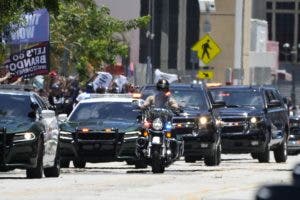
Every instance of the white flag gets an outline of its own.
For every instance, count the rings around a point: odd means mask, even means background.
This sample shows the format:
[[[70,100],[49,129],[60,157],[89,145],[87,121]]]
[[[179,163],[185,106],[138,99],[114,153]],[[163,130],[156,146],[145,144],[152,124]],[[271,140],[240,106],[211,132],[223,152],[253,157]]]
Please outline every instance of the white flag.
[[[170,83],[171,83],[178,80],[178,75],[176,74],[171,74],[162,72],[158,69],[156,69],[155,72],[155,77],[154,82],[157,83],[159,79],[165,79]]]

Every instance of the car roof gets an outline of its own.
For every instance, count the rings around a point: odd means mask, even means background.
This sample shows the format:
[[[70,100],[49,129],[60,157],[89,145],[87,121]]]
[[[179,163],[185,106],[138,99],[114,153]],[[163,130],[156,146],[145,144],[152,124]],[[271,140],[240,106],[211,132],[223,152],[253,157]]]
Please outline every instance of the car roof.
[[[21,95],[26,96],[26,95],[30,96],[30,95],[35,92],[30,91],[34,88],[33,87],[25,85],[16,85],[2,84],[4,85],[0,85],[0,93],[5,94],[17,95]]]
[[[81,100],[80,103],[89,103],[106,102],[129,102],[138,101],[142,101],[141,99],[133,98],[132,95],[128,94],[91,94],[91,97],[86,99]]]
[[[176,83],[174,84],[170,84],[170,86],[168,86],[172,89],[173,88],[203,88],[203,84],[188,84],[180,83]],[[143,87],[140,89],[144,90],[142,89],[154,88],[157,86],[153,84],[149,84],[147,85],[141,86]]]
[[[229,86],[218,86],[209,88],[209,90],[231,89],[254,89],[258,90],[265,89],[277,89],[273,86],[265,85],[231,85]]]

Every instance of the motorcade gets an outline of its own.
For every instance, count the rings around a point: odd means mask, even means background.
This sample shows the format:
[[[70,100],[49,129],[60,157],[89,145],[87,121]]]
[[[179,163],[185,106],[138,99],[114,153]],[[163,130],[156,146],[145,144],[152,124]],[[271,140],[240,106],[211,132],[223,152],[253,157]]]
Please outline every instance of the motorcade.
[[[144,128],[141,135],[137,141],[137,156],[139,159],[138,163],[142,164],[144,163],[152,167],[152,173],[163,173],[167,167],[177,160],[180,156],[181,150],[181,142],[176,140],[175,134],[171,132],[172,128],[171,121],[174,115],[173,111],[169,109],[162,108],[158,108],[150,107],[145,111],[143,116]]]
[[[274,151],[274,155],[276,162],[286,162],[287,158],[287,143],[289,136],[289,125],[288,112],[283,100],[283,99],[278,90],[270,86],[225,86],[221,87],[213,87],[209,89],[212,102],[223,106],[217,110],[221,118],[221,130],[222,152],[227,153],[251,153],[252,157],[263,163],[270,161],[270,151]]]
[[[41,97],[34,92],[30,91],[31,88],[27,86],[0,85],[0,167],[0,171],[7,171],[15,169],[25,169],[27,178],[42,178],[44,173],[45,177],[58,177],[60,174],[60,163],[58,151],[59,143],[58,139],[59,131],[58,122],[54,111],[49,109]]]
[[[288,154],[291,155],[296,155],[300,153],[300,116],[291,116],[289,117],[290,125],[290,134],[288,142]]]
[[[184,141],[183,154],[186,162],[194,162],[198,160],[204,159],[204,163],[208,166],[212,166],[219,165],[221,161],[221,146],[220,127],[218,123],[220,118],[213,108],[213,106],[210,101],[205,84],[184,84],[178,83],[176,84],[170,84],[170,90],[172,95],[181,107],[182,111],[180,115],[172,117],[172,132],[176,137],[176,139]],[[141,90],[142,98],[146,98],[150,95],[155,94],[156,90],[154,85],[145,85]]]
[[[65,114],[59,115],[60,125],[60,143],[61,167],[69,167],[71,160],[75,168],[84,168],[87,162],[95,163],[99,162],[122,161],[126,161],[131,164],[135,164],[136,158],[136,141],[140,134],[142,129],[141,114],[139,107],[142,103],[142,99],[137,99],[129,94],[91,94],[88,99],[84,99],[79,102],[69,116]]]

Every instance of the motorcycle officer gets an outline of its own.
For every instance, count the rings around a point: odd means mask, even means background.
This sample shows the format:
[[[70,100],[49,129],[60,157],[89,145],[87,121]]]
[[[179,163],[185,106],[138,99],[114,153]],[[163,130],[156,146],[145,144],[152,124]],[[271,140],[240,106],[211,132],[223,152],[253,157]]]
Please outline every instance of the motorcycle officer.
[[[179,106],[175,99],[171,97],[171,93],[169,90],[169,83],[168,81],[164,79],[159,79],[156,85],[156,88],[158,92],[154,95],[147,97],[144,103],[141,107],[141,109],[144,109],[148,107],[153,106],[157,108],[171,108],[172,111],[175,111],[175,113],[179,111]]]

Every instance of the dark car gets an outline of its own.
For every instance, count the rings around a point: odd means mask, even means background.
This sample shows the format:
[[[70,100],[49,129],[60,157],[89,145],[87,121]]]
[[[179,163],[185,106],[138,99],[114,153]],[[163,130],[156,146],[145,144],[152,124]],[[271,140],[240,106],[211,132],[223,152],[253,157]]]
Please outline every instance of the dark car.
[[[300,116],[290,116],[290,134],[288,142],[288,154],[291,155],[298,155],[296,154],[300,153]]]
[[[219,117],[212,107],[212,105],[208,96],[207,89],[204,84],[170,84],[170,90],[172,95],[181,107],[182,111],[179,116],[173,117],[172,122],[173,127],[172,131],[177,137],[178,140],[183,139],[184,143],[184,148],[183,153],[186,162],[194,162],[203,158],[206,165],[210,166],[219,165],[221,160],[220,128],[217,122]],[[154,85],[146,85],[141,89],[142,97],[143,98],[155,93],[156,89]]]
[[[59,131],[58,124],[54,111],[48,109],[46,104],[40,96],[33,92],[26,91],[26,87],[20,86],[1,85],[0,88],[0,165],[0,171],[6,171],[16,169],[14,168],[26,169],[27,178],[41,178],[43,175],[43,171],[46,177],[58,177],[60,173],[59,161],[57,152]]]
[[[135,158],[136,141],[141,132],[142,127],[140,110],[138,109],[140,100],[132,98],[132,96],[124,94],[96,94],[88,99],[81,100],[76,106],[67,119],[62,123],[60,125],[61,130],[60,135],[61,146],[60,144],[61,166],[64,167],[69,167],[70,161],[73,161],[73,165],[78,168],[84,168],[87,162],[91,162],[93,163],[126,160],[134,162]],[[60,120],[64,120],[62,115],[59,115]]]
[[[222,119],[221,122],[222,129],[221,130],[222,152],[227,153],[251,153],[252,157],[259,160],[259,162],[269,162],[270,158],[270,150],[274,150],[274,155],[276,162],[286,162],[287,158],[287,142],[289,135],[289,125],[288,112],[280,93],[275,88],[267,86],[226,86],[211,88],[210,91],[211,97],[213,102],[219,104],[224,104],[224,107],[217,109]]]

